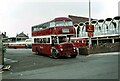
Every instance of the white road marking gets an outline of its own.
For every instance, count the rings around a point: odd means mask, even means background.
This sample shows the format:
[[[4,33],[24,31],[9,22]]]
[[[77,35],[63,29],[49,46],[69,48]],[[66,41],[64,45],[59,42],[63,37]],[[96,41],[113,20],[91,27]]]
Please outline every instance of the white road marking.
[[[111,52],[109,53],[104,53],[92,54],[88,55],[87,57],[91,56],[95,56],[104,55],[119,55],[120,53],[120,52]]]

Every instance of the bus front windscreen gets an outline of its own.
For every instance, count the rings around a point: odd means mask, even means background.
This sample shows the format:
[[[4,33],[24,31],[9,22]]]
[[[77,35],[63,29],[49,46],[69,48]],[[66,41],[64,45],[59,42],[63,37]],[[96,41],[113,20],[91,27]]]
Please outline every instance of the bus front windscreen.
[[[65,21],[65,25],[68,26],[73,26],[73,22],[71,21]]]
[[[61,36],[57,37],[59,38],[59,43],[67,42],[67,40],[66,36]]]
[[[65,25],[64,21],[57,21],[56,24],[56,26],[65,26]]]

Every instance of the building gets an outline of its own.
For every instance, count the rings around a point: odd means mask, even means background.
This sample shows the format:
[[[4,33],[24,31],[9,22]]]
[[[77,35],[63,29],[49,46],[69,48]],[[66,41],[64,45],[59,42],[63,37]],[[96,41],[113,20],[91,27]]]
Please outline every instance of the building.
[[[85,23],[87,21],[89,21],[89,18],[85,17],[78,16],[68,15],[68,17],[72,19],[73,23],[74,24],[78,24],[82,22]]]
[[[6,36],[6,32],[2,33],[1,34],[2,42],[7,42],[8,40],[8,36]]]
[[[27,35],[22,32],[21,33],[16,35],[16,41],[23,41],[29,38],[28,35]]]
[[[9,42],[13,42],[20,41],[26,41],[24,40],[29,39],[29,36],[25,34],[22,32],[21,33],[16,35],[16,37],[12,37],[8,38],[9,40]]]
[[[98,45],[99,43],[103,43],[110,42],[108,43],[120,42],[120,16],[117,16],[113,18],[106,18],[105,20],[103,19],[98,20],[96,19],[91,19],[91,24],[94,25],[94,36],[92,38],[92,44],[96,44]],[[73,21],[74,25],[76,23],[79,25],[78,30],[78,37],[85,38],[89,39],[88,38],[88,33],[86,31],[86,24],[88,24],[88,22],[89,18],[74,16],[69,15],[68,17],[70,17]]]

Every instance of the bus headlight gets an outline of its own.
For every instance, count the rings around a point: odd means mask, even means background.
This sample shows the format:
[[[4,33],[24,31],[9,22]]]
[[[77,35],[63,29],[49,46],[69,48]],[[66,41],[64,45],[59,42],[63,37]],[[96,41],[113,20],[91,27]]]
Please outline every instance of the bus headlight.
[[[63,48],[59,49],[62,51],[63,51]]]
[[[77,48],[73,47],[74,50]]]
[[[76,47],[73,47],[74,51],[75,53],[76,51]]]

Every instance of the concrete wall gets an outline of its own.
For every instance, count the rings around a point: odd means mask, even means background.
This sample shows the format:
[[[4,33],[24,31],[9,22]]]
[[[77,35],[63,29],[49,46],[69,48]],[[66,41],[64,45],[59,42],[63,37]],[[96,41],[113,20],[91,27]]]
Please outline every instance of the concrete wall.
[[[120,42],[115,42],[117,43],[103,43],[102,45],[94,46],[89,49],[88,49],[85,47],[83,47],[79,48],[79,55],[85,55],[94,54],[101,53],[114,52],[120,52]]]
[[[93,47],[87,51],[89,52],[87,53],[92,54],[101,53],[114,52],[120,52],[120,42],[116,42],[118,43],[105,43],[101,45]]]

